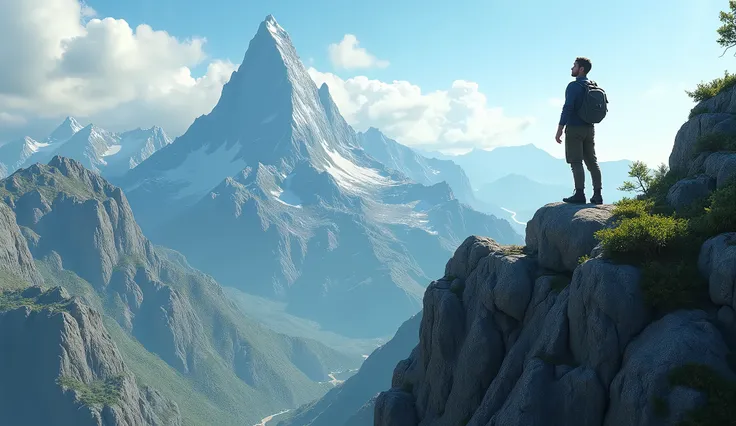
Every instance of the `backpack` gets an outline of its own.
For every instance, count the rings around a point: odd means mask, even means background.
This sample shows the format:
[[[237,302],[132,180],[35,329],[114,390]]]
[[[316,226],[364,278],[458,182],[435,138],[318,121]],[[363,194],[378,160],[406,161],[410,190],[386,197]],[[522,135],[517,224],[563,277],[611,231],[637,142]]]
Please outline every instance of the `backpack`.
[[[608,109],[607,105],[608,103],[607,96],[604,90],[598,86],[593,80],[582,81],[578,80],[577,83],[583,86],[585,90],[585,93],[581,104],[577,112],[578,116],[587,123],[592,124],[600,123],[606,116]]]

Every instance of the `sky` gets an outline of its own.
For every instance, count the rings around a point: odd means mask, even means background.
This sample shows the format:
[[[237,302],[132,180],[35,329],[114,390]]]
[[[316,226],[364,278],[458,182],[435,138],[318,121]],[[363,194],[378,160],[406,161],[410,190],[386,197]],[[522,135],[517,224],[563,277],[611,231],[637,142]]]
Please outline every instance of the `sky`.
[[[531,143],[561,159],[565,149],[553,140],[575,56],[591,57],[593,66],[589,76],[605,89],[610,100],[608,117],[596,127],[596,147],[599,160],[643,160],[653,167],[667,161],[676,135],[694,104],[685,92],[734,68],[736,58],[717,44],[718,12],[729,7],[726,0],[682,0],[591,2],[572,7],[570,2],[543,0],[418,0],[355,2],[328,0],[303,1],[169,0],[0,0],[0,131],[0,142],[27,135],[41,139],[68,115],[116,131],[159,125],[173,136],[181,135],[197,116],[208,113],[218,100],[222,86],[239,64],[261,21],[270,13],[287,32],[316,84],[326,82],[347,122],[360,132],[373,125],[405,145],[453,153]]]

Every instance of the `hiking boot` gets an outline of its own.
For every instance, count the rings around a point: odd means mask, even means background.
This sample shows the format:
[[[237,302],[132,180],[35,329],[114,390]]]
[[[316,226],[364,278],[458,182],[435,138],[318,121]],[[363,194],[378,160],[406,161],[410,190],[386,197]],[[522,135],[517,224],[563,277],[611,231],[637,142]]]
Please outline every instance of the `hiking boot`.
[[[591,197],[590,202],[593,204],[603,204],[603,198],[602,200],[601,190],[594,190],[594,195]]]
[[[569,203],[582,204],[586,203],[586,198],[583,189],[576,189],[573,195],[569,197],[563,198],[562,202]]]

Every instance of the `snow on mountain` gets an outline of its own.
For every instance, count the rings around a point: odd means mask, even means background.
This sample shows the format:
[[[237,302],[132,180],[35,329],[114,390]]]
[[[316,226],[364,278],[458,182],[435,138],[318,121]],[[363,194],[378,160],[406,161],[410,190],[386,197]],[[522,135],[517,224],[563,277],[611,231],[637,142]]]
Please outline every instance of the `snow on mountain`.
[[[36,141],[29,137],[26,137],[6,143],[0,147],[0,178],[4,178],[20,167],[35,152],[42,148],[43,144]]]
[[[0,148],[0,178],[4,178],[18,169],[37,163],[46,163],[57,154],[78,160],[91,170],[109,177],[119,176],[138,165],[156,151],[172,142],[171,138],[158,126],[147,129],[137,129],[119,134],[111,132],[94,125],[82,126],[74,117],[67,117],[52,133],[41,142],[28,137],[7,143]]]
[[[242,64],[223,87],[220,99],[209,114],[198,117],[183,136],[156,152],[120,180],[141,227],[153,240],[184,253],[192,264],[216,277],[220,282],[250,293],[286,301],[290,313],[316,320],[326,329],[353,336],[372,337],[390,334],[408,317],[420,310],[424,287],[442,271],[442,265],[468,234],[494,235],[501,243],[522,243],[522,238],[503,220],[476,212],[456,200],[449,186],[443,182],[428,186],[416,183],[400,171],[388,168],[361,147],[358,134],[344,121],[325,84],[318,89],[297,54],[286,32],[270,14],[260,25],[245,54]]]
[[[59,126],[47,137],[46,142],[51,144],[55,143],[64,142],[68,140],[75,134],[84,127],[73,117],[70,116],[65,119],[63,123]]]

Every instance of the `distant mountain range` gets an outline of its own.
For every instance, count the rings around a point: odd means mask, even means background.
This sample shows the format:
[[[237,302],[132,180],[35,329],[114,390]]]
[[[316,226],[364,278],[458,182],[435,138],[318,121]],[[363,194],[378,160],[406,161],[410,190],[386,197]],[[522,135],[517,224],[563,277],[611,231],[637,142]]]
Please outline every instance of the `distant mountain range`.
[[[498,147],[491,150],[475,149],[463,155],[451,156],[432,151],[416,150],[420,155],[452,162],[458,165],[465,171],[473,188],[475,197],[481,201],[515,211],[519,219],[526,221],[530,219],[529,212],[535,210],[545,202],[558,201],[572,193],[574,188],[572,174],[569,166],[564,159],[558,159],[532,144]],[[609,204],[631,194],[616,189],[628,178],[630,160],[600,161],[603,183],[604,201]],[[589,198],[592,194],[590,176],[586,168],[586,194]]]
[[[74,117],[68,117],[51,134],[41,141],[37,141],[29,137],[25,137],[3,144],[0,148],[0,178],[6,177],[19,169],[37,163],[46,164],[53,156],[58,155],[78,160],[88,169],[108,177],[120,176],[138,165],[157,150],[171,143],[171,139],[159,126],[146,129],[137,129],[121,133],[112,133],[92,124],[83,127]]]

